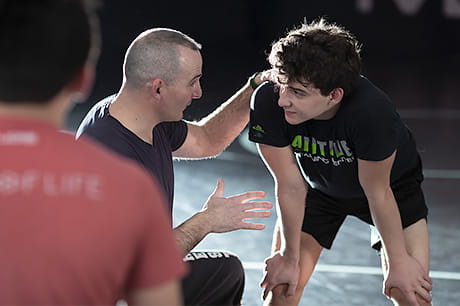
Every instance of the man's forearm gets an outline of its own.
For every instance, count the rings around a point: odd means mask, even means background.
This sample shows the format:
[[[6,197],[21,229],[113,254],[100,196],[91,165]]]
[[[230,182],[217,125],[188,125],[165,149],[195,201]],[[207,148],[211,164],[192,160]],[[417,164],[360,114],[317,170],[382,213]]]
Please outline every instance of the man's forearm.
[[[230,98],[209,115],[198,122],[198,125],[203,127],[208,139],[212,139],[212,146],[215,151],[214,154],[216,155],[223,151],[241,132],[249,121],[250,100],[253,90],[248,84],[246,84]]]
[[[185,221],[180,225],[173,229],[177,245],[184,255],[191,251],[200,241],[204,239],[206,235],[210,232],[209,228],[206,222],[202,221],[201,211],[193,216],[189,219]]]

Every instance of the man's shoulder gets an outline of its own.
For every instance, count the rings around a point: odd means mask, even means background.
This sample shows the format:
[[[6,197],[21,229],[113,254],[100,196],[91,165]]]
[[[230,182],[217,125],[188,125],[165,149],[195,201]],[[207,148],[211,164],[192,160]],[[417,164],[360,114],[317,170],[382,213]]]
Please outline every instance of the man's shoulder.
[[[97,172],[101,172],[105,175],[110,175],[123,173],[123,180],[128,181],[127,177],[131,176],[134,177],[139,176],[144,177],[146,174],[144,170],[136,163],[130,159],[122,156],[103,146],[102,146],[90,139],[82,137],[75,146],[75,154],[79,156],[80,160],[84,161],[90,168]]]
[[[115,118],[110,115],[108,108],[113,96],[111,96],[95,104],[82,121],[76,133],[76,138],[80,140],[85,138],[96,142],[96,143],[105,147],[112,151],[125,156],[130,157],[140,141],[137,135],[136,135],[124,126]]]
[[[91,108],[86,114],[82,120],[77,130],[76,134],[76,138],[78,138],[84,134],[91,134],[97,132],[101,133],[105,130],[104,126],[110,125],[110,120],[108,120],[109,116],[108,107],[113,99],[115,95],[112,95],[94,104]]]
[[[154,131],[160,130],[163,131],[170,133],[174,132],[187,128],[187,122],[183,120],[178,120],[180,121],[165,121],[160,123],[154,127]]]

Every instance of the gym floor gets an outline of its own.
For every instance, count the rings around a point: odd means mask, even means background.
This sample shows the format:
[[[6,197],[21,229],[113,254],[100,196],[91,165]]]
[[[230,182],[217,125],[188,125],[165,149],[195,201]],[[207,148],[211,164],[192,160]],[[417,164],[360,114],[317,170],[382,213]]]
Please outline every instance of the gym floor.
[[[434,288],[432,293],[434,305],[460,305],[460,262],[457,257],[460,252],[460,210],[457,206],[460,193],[460,167],[456,154],[460,148],[460,138],[457,131],[460,126],[460,108],[457,103],[459,74],[449,65],[451,58],[437,62],[387,65],[369,67],[367,75],[393,98],[402,118],[414,133],[423,160],[425,180],[423,185],[429,209],[429,227],[431,243],[431,274]],[[369,246],[369,230],[367,225],[354,218],[348,218],[342,227],[331,250],[325,250],[321,255],[318,266],[304,292],[300,305],[392,305],[381,293],[382,279],[379,256]],[[215,186],[218,177],[225,180],[225,196],[252,190],[264,190],[267,194],[266,199],[274,202],[273,181],[259,157],[253,152],[254,147],[243,133],[225,152],[215,159],[196,161],[175,161],[176,189],[174,220],[176,225],[200,209]],[[237,254],[243,262],[246,273],[246,285],[243,301],[246,306],[261,305],[261,291],[259,283],[261,279],[264,259],[270,255],[272,232],[276,219],[276,213],[273,209],[273,216],[263,221],[267,228],[262,231],[239,231],[223,234],[212,234],[199,244],[195,250],[226,250]],[[206,96],[224,99],[222,92],[214,91]]]

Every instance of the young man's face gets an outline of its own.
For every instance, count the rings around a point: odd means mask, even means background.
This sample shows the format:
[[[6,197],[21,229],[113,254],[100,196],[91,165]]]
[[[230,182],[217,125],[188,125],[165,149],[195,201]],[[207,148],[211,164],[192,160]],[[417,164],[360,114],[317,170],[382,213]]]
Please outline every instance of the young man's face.
[[[182,119],[184,110],[190,105],[193,99],[197,99],[201,97],[202,93],[200,82],[200,78],[202,74],[202,60],[200,52],[183,47],[179,47],[179,55],[180,68],[179,73],[174,83],[167,86],[167,96],[165,97],[166,105],[169,115],[167,119],[169,121],[176,121]]]
[[[307,87],[296,81],[292,81],[285,84],[281,84],[280,87],[279,98],[278,102],[279,106],[283,108],[286,121],[293,125],[301,123],[311,119],[324,120],[331,119],[337,111],[339,104],[332,101],[331,96],[323,96],[320,91],[320,90],[312,86]]]

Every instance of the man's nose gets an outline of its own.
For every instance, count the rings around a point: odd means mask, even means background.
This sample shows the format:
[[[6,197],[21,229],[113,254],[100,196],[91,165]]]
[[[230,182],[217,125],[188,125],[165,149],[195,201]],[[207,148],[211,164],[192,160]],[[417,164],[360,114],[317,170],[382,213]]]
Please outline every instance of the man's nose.
[[[201,98],[202,94],[202,90],[201,86],[199,82],[198,82],[194,85],[193,89],[192,96],[193,99],[197,99]]]

